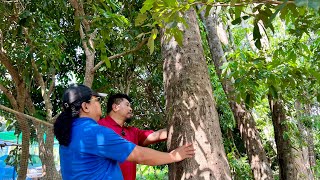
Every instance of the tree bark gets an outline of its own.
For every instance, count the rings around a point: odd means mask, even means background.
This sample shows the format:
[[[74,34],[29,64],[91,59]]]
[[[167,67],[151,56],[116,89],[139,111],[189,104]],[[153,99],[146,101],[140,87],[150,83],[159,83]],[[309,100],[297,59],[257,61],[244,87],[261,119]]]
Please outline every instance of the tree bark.
[[[48,126],[40,123],[33,122],[34,126],[36,129],[37,136],[37,140],[39,145],[39,156],[41,160],[42,164],[42,171],[44,175],[43,179],[49,179],[47,180],[53,179],[57,180],[61,178],[60,174],[56,171],[53,152],[54,144],[54,135],[52,126]],[[52,116],[53,108],[50,98],[51,94],[53,91],[55,84],[55,73],[52,74],[51,82],[49,86],[44,82],[43,75],[40,73],[38,68],[34,59],[32,57],[31,62],[33,69],[35,80],[36,83],[40,86],[42,98],[43,98],[46,112],[46,118],[47,122],[54,124]],[[31,105],[32,100],[30,94],[27,98],[29,103],[27,107],[30,109],[30,113],[35,114],[35,109],[32,103]],[[46,136],[45,138],[44,133]]]
[[[301,117],[304,115],[310,115],[309,106],[307,105],[303,106],[306,108],[302,108],[301,105],[301,103],[298,101],[295,102],[295,106],[297,113],[297,117],[298,127],[301,137],[302,143],[301,148],[303,164],[304,164],[307,170],[308,177],[306,178],[310,180],[314,179],[313,175],[312,166],[313,166],[312,162],[310,158],[310,150],[312,151],[313,146],[314,148],[313,140],[313,136],[308,127],[307,128],[303,122],[302,123]]]
[[[306,138],[308,150],[309,163],[310,163],[311,168],[315,167],[316,165],[315,148],[313,135],[312,128],[307,128]],[[313,116],[314,114],[312,112],[312,107],[309,103],[306,108],[305,108],[308,115]]]
[[[230,106],[237,123],[237,126],[240,132],[243,141],[245,145],[247,154],[249,159],[250,166],[254,176],[254,179],[258,180],[273,179],[273,174],[259,135],[259,133],[255,126],[255,122],[253,117],[249,111],[244,107],[243,103],[239,104],[235,101],[235,97],[231,94],[234,92],[234,87],[230,81],[222,77],[221,70],[223,63],[227,62],[224,56],[224,53],[218,36],[216,27],[217,23],[217,14],[211,12],[208,17],[205,17],[205,11],[200,12],[200,16],[205,25],[207,32],[207,38],[210,50],[217,74],[222,82],[223,88],[229,100]],[[201,10],[201,5],[197,7]]]
[[[293,143],[290,141],[290,137],[285,139],[285,133],[288,133],[290,130],[288,126],[288,122],[282,102],[279,100],[275,100],[269,95],[269,104],[271,112],[274,129],[275,139],[277,147],[277,156],[279,164],[279,176],[280,180],[293,180],[308,179],[308,171],[303,162],[302,153],[300,147],[294,147]]]
[[[8,95],[8,98],[15,98],[10,100],[10,102],[13,107],[16,111],[21,112],[23,113],[25,108],[25,98],[26,90],[25,83],[16,67],[13,66],[10,61],[9,58],[1,48],[0,51],[0,61],[8,71],[14,81],[16,96],[15,96],[10,92],[6,92],[6,95]],[[29,147],[30,131],[29,126],[25,118],[19,115],[15,115],[20,129],[22,133],[21,158],[20,156],[20,158],[18,174],[18,179],[21,180],[25,180],[26,178],[27,171],[28,165],[29,151]],[[2,88],[4,88],[3,85]]]
[[[29,147],[30,131],[29,126],[25,118],[18,116],[16,116],[17,122],[18,120],[19,127],[22,133],[22,141],[20,162],[19,167],[20,165],[18,172],[18,180],[25,180],[26,178],[27,171],[28,167],[29,151]]]
[[[92,71],[94,67],[95,49],[94,40],[96,36],[96,31],[91,32],[90,24],[89,20],[85,19],[86,15],[83,7],[83,3],[82,1],[78,2],[78,0],[69,0],[70,3],[75,10],[75,18],[80,18],[81,20],[80,26],[79,29],[80,35],[82,42],[82,46],[83,46],[86,57],[86,61],[85,74],[84,84],[89,87],[91,87],[94,79],[94,71]]]
[[[162,46],[162,53],[164,60],[164,82],[166,101],[166,107],[168,126],[168,137],[167,144],[168,150],[172,150],[177,147],[187,142],[192,142],[196,150],[195,157],[181,162],[169,165],[169,179],[175,180],[182,179],[192,179],[196,180],[203,179],[231,179],[229,167],[222,140],[222,136],[220,128],[218,114],[215,107],[215,103],[213,95],[206,62],[203,49],[198,25],[194,9],[191,9],[185,13],[184,17],[189,26],[187,29],[180,24],[181,29],[184,31],[183,46],[179,47],[176,41],[173,38],[168,42],[163,35],[161,40]]]

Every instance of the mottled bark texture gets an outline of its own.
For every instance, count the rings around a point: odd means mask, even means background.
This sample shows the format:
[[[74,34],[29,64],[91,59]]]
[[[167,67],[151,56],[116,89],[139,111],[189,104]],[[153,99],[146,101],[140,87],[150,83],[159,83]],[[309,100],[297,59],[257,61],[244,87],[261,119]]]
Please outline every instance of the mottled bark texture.
[[[177,147],[187,142],[192,142],[197,151],[194,158],[188,159],[181,162],[169,165],[169,179],[173,180],[186,179],[200,180],[205,179],[211,180],[216,179],[231,179],[229,166],[224,149],[220,127],[218,114],[216,108],[206,62],[203,49],[195,11],[191,9],[184,14],[184,17],[189,26],[188,28],[179,26],[184,32],[182,48],[180,47],[174,39],[170,39],[170,41],[166,41],[164,36],[162,36],[162,53],[164,60],[164,81],[166,101],[166,108],[168,124],[168,150],[172,150]]]
[[[308,172],[306,167],[303,161],[301,148],[291,142],[289,138],[285,138],[284,134],[290,131],[288,125],[289,121],[286,117],[285,109],[281,100],[275,100],[269,95],[269,103],[272,115],[272,119],[274,128],[275,139],[277,148],[277,156],[279,164],[279,180],[295,180],[308,179]]]

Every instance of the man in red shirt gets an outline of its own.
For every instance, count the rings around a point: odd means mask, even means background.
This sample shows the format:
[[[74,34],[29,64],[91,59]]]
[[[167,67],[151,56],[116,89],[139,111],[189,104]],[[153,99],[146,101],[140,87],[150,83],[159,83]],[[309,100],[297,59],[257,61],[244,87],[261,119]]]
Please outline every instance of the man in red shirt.
[[[112,129],[118,134],[127,140],[137,145],[144,146],[158,142],[163,141],[167,139],[167,129],[162,129],[157,131],[147,130],[142,130],[135,127],[129,126],[124,126],[124,123],[132,118],[131,98],[125,94],[116,94],[110,96],[107,103],[107,111],[108,115],[106,117],[99,120],[98,124]],[[125,180],[136,180],[136,164],[132,162],[126,161],[124,163],[120,164],[120,166],[124,179]]]

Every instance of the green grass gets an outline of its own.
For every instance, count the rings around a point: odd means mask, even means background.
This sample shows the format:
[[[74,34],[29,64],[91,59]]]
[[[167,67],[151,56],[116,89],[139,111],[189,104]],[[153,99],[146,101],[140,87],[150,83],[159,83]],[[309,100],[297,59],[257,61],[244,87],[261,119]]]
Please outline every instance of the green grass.
[[[137,175],[136,179],[139,180],[167,180],[168,178],[168,168],[167,166],[163,167],[159,166],[153,166],[141,165],[137,165]]]

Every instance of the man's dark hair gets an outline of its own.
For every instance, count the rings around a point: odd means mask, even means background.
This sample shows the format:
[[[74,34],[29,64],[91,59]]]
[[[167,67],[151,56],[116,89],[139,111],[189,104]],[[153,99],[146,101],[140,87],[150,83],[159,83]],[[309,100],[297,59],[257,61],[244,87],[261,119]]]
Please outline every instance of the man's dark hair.
[[[115,104],[119,104],[125,99],[127,99],[131,104],[132,100],[128,95],[120,93],[118,93],[116,94],[110,95],[109,99],[108,97],[107,108],[107,113],[110,113],[112,110],[112,105]]]

